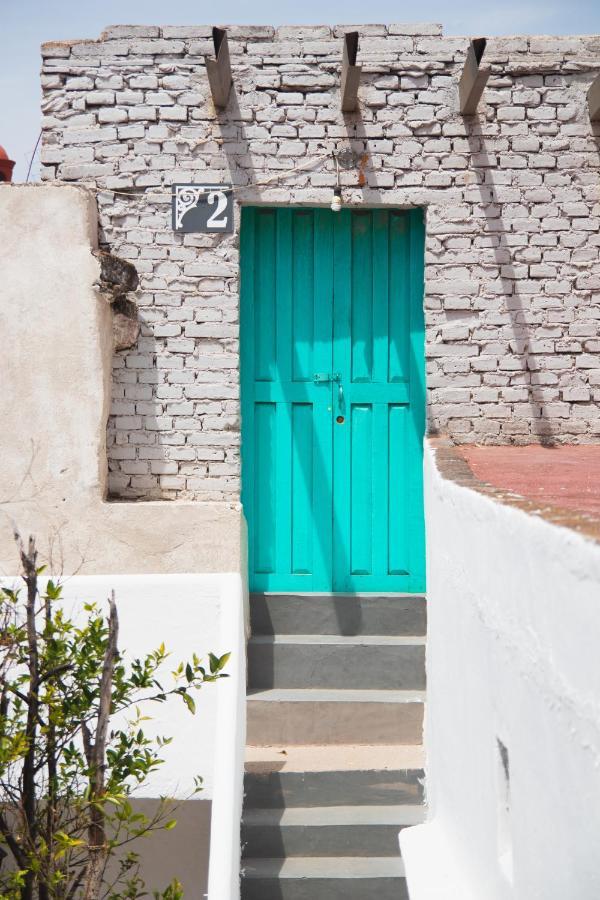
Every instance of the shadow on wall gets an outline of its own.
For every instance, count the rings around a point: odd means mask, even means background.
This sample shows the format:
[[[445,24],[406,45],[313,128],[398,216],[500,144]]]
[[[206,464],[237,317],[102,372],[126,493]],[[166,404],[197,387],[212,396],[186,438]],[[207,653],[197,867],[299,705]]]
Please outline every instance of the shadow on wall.
[[[489,171],[497,169],[496,152],[487,150],[484,130],[478,118],[474,116],[465,119],[472,168],[476,173],[482,208],[486,219],[486,233],[493,251],[502,288],[500,295],[504,300],[509,317],[512,336],[509,345],[513,355],[499,365],[506,370],[506,377],[515,401],[523,400],[527,404],[529,423],[533,438],[547,447],[555,446],[555,440],[545,411],[544,385],[550,376],[547,372],[536,376],[540,368],[530,350],[531,341],[530,320],[535,314],[530,307],[526,307],[521,296],[517,268],[523,264],[523,254],[529,248],[516,246],[512,243],[509,236],[515,234],[502,217],[502,201],[498,199],[497,189],[493,180],[488,177]],[[522,256],[521,261],[515,258],[518,254]],[[536,314],[541,321],[541,313]],[[515,379],[520,383],[515,387]],[[534,387],[537,378],[538,388]]]
[[[109,500],[161,499],[161,493],[157,476],[160,471],[170,472],[170,463],[167,445],[160,440],[167,435],[161,434],[162,406],[155,397],[161,376],[158,364],[160,345],[154,336],[153,321],[145,307],[140,305],[138,312],[140,335],[134,346],[115,351],[113,359],[111,411],[107,425],[107,443]]]
[[[211,357],[221,359],[233,351],[232,342],[195,334],[199,329],[209,330],[213,324],[210,306],[214,299],[198,297],[197,278],[177,275],[187,267],[199,264],[203,251],[211,252],[220,236],[206,234],[182,235],[171,233],[169,244],[142,244],[139,263],[142,283],[137,299],[140,335],[135,346],[116,352],[113,359],[112,406],[107,425],[107,444],[109,471],[109,499],[120,500],[186,499],[190,498],[215,499],[210,492],[209,466],[234,465],[238,450],[239,424],[222,406],[233,401],[232,386],[219,385],[221,393],[215,391],[217,376],[210,364]],[[221,432],[203,433],[204,416],[224,419],[226,423]],[[154,224],[153,229],[159,232],[171,206],[169,198],[162,203],[160,224]],[[113,246],[116,242],[108,226],[105,240]],[[136,210],[141,218],[149,212],[145,206]]]
[[[161,830],[140,839],[130,848],[140,856],[140,869],[151,897],[153,890],[163,891],[174,877],[182,883],[185,900],[203,900],[207,895],[210,845],[211,800],[194,799],[185,801],[174,801],[172,818],[178,822],[173,830]],[[133,808],[151,817],[159,801],[139,798],[131,801]]]

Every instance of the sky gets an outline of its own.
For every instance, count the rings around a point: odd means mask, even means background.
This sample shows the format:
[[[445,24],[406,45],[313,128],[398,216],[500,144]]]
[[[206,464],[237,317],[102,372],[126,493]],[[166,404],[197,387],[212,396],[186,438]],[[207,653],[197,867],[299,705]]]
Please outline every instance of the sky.
[[[222,0],[217,4],[196,0],[176,0],[170,3],[158,0],[0,0],[0,143],[16,162],[14,181],[24,181],[40,129],[39,46],[44,41],[97,37],[106,26],[116,24],[270,24],[355,24],[365,22],[441,22],[446,35],[482,36],[520,34],[573,34],[600,33],[600,4],[598,0],[432,0],[408,3],[404,0],[296,0],[245,0]],[[38,166],[35,160],[30,178],[38,179]]]

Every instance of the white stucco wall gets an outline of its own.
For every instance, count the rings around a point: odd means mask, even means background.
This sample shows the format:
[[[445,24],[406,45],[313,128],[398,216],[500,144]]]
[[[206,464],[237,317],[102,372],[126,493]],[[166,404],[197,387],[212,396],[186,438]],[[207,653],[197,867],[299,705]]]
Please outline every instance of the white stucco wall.
[[[227,667],[229,678],[221,681],[219,688],[216,727],[217,738],[213,770],[213,792],[208,889],[208,900],[239,900],[241,852],[240,825],[242,816],[246,733],[246,636],[248,616],[243,604],[248,594],[242,590],[238,580],[235,602],[224,603],[219,619],[220,627],[220,648],[227,647],[232,654]]]
[[[229,708],[232,686],[234,695],[241,668],[243,680],[245,649],[239,640],[239,626],[243,619],[242,586],[239,574],[217,575],[145,575],[77,576],[60,579],[63,586],[63,603],[65,610],[76,618],[82,617],[84,602],[96,602],[103,608],[111,591],[115,590],[119,619],[119,648],[126,662],[145,655],[163,642],[171,655],[161,671],[165,688],[172,683],[171,672],[179,661],[187,661],[195,653],[207,661],[209,650],[218,654],[232,652],[232,658],[226,668],[229,678],[204,686],[195,696],[197,711],[192,716],[179,698],[172,698],[161,704],[149,704],[144,712],[153,718],[144,725],[147,734],[174,736],[173,743],[162,750],[165,764],[149,777],[141,796],[154,799],[164,795],[180,799],[188,797],[193,789],[195,775],[200,774],[204,780],[203,799],[213,799],[215,749],[220,740],[217,725],[220,701]],[[17,578],[1,578],[0,585],[19,586]]]
[[[600,665],[600,546],[578,535],[443,479],[428,448],[425,460],[429,623],[427,656],[428,700],[426,724],[428,824],[402,832],[401,844],[407,865],[411,900],[518,898],[522,900],[592,900],[600,895]],[[510,779],[508,792],[497,741],[508,749]]]
[[[233,588],[227,577],[166,575],[152,576],[77,576],[65,579],[63,594],[66,608],[76,611],[84,601],[95,601],[104,606],[111,589],[115,590],[120,626],[119,644],[126,661],[144,655],[164,642],[171,655],[163,670],[165,687],[172,683],[170,673],[179,661],[190,659],[193,653],[206,659],[208,652],[225,652],[230,648],[221,646],[220,623],[223,606],[235,600]],[[146,713],[153,719],[144,726],[147,733],[174,736],[174,742],[164,749],[165,764],[151,776],[144,791],[146,797],[172,796],[184,799],[193,789],[193,776],[200,773],[205,779],[203,796],[212,797],[215,731],[220,683],[205,686],[196,696],[197,713],[193,717],[179,699],[173,697],[163,704],[148,705]]]
[[[165,762],[135,794],[138,803],[147,811],[159,796],[170,796],[179,803],[173,815],[179,821],[174,833],[158,833],[135,848],[142,854],[142,871],[150,887],[164,886],[174,875],[184,883],[186,899],[198,900],[205,895],[210,870],[209,900],[233,900],[239,879],[240,827],[243,784],[243,758],[245,743],[245,695],[244,592],[240,574],[211,575],[139,575],[75,576],[62,578],[64,607],[75,618],[83,614],[83,603],[90,600],[103,605],[114,588],[119,612],[119,646],[127,661],[150,652],[163,642],[172,655],[163,668],[164,686],[171,684],[170,672],[180,660],[189,660],[194,652],[206,660],[208,652],[233,653],[225,671],[229,677],[205,686],[195,696],[197,711],[193,717],[178,698],[146,706],[143,711],[153,719],[143,724],[146,733],[173,736],[173,742],[162,750]],[[196,774],[204,779],[203,791],[190,800]],[[17,578],[0,578],[0,585],[14,586]]]

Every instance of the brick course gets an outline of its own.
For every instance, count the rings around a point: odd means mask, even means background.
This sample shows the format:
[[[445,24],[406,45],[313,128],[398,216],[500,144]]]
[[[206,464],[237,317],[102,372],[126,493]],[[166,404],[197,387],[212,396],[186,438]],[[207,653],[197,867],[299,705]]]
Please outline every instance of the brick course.
[[[425,206],[427,226],[425,303],[429,431],[446,431],[458,443],[600,442],[600,131],[589,123],[585,93],[600,69],[600,36],[489,38],[485,56],[493,70],[477,116],[463,119],[458,110],[458,83],[469,39],[442,36],[439,25],[360,25],[359,62],[362,66],[359,113],[342,116],[338,97],[342,34],[354,26],[231,26],[228,30],[234,85],[227,111],[214,112],[203,57],[213,51],[209,26],[113,26],[99,40],[44,44],[42,177],[97,186],[102,243],[135,264],[140,276],[139,304],[142,329],[137,347],[114,356],[114,406],[108,426],[110,490],[120,497],[195,498],[235,502],[239,495],[238,311],[238,208],[234,236],[175,235],[170,226],[170,183],[195,180],[233,183],[239,203],[329,204],[335,177],[331,152],[349,146],[368,155],[365,187],[359,187],[358,171],[342,172],[345,204]]]

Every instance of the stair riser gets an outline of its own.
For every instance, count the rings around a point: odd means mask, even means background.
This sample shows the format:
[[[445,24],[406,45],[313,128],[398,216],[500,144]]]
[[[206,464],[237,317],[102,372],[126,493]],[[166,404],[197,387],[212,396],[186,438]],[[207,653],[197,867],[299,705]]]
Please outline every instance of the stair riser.
[[[302,878],[294,879],[242,878],[241,900],[372,900],[409,900],[405,878],[342,878],[338,879]]]
[[[359,744],[363,745],[396,744],[420,744],[422,739],[423,704],[419,702],[410,703],[311,701],[262,701],[249,698],[247,705],[247,743],[254,746],[325,744]]]
[[[384,856],[395,857],[399,855],[398,835],[404,825],[370,825],[290,826],[264,826],[254,825],[242,825],[242,835],[243,857],[248,858],[317,857],[355,857]]]
[[[249,683],[252,688],[331,688],[423,690],[425,686],[425,649],[423,645],[366,645],[354,644],[347,646],[331,644],[275,644],[249,641],[248,650]]]
[[[424,773],[422,769],[411,769],[401,771],[377,770],[361,771],[343,771],[268,773],[246,772],[244,780],[245,808],[270,808],[358,805],[376,806],[404,805],[417,805],[423,802],[423,786]]]
[[[372,635],[423,636],[426,632],[426,608],[425,599],[419,595],[403,597],[375,596],[357,597],[359,596],[331,595],[294,596],[286,595],[251,595],[250,604],[252,633],[259,634]]]

